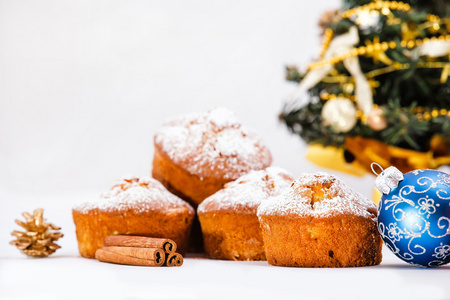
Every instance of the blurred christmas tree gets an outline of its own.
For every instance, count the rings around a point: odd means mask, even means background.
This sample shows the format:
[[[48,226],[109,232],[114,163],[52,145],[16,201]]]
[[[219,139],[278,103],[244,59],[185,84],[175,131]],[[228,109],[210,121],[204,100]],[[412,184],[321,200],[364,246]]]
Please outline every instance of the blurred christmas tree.
[[[284,106],[280,118],[294,134],[299,134],[307,143],[344,149],[343,154],[347,162],[355,162],[369,170],[372,160],[386,167],[394,164],[404,172],[420,168],[435,168],[450,163],[450,83],[448,79],[450,72],[450,0],[375,1],[365,0],[343,0],[343,9],[325,13],[319,23],[323,30],[323,47],[318,60],[310,64],[305,73],[292,66],[287,68],[287,79],[299,83],[297,90]]]

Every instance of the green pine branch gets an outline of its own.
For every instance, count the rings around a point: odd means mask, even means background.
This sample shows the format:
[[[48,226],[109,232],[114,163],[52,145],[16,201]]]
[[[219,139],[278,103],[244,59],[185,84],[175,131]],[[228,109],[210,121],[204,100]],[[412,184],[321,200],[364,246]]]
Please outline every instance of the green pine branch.
[[[325,101],[319,98],[322,93],[347,95],[351,98],[355,94],[346,90],[344,84],[330,80],[331,75],[309,90],[309,103],[303,107],[292,109],[292,106],[285,106],[280,116],[280,120],[285,123],[288,128],[292,133],[300,135],[307,143],[319,143],[325,145],[343,146],[347,136],[358,136],[375,139],[394,146],[428,152],[433,136],[438,135],[450,141],[450,116],[441,113],[430,118],[425,118],[418,113],[416,108],[420,107],[425,111],[442,110],[450,109],[450,80],[441,83],[442,68],[422,68],[424,63],[436,61],[443,63],[449,63],[449,56],[430,59],[425,57],[421,57],[417,49],[405,48],[401,46],[402,37],[402,24],[408,24],[410,30],[415,30],[418,39],[429,38],[447,34],[450,29],[443,25],[437,31],[420,25],[427,21],[428,13],[436,14],[442,17],[450,18],[450,1],[438,0],[410,0],[404,1],[410,4],[412,9],[408,11],[390,11],[400,22],[387,22],[387,16],[380,15],[378,25],[359,30],[360,43],[354,47],[365,46],[367,41],[371,42],[376,38],[382,41],[394,41],[398,46],[393,49],[389,49],[384,53],[393,61],[410,68],[399,68],[394,71],[380,74],[371,79],[375,86],[373,96],[373,102],[384,110],[384,116],[388,125],[386,129],[379,131],[374,130],[359,120],[353,129],[346,133],[334,132],[331,127],[325,126],[321,114]],[[376,63],[372,57],[358,56],[362,72],[366,73],[389,66],[381,62]],[[329,25],[336,35],[345,33],[353,26],[358,26],[350,19],[342,19]],[[299,84],[306,75],[294,66],[288,66],[286,70],[286,79]],[[343,0],[343,10],[370,3],[372,0]],[[343,63],[334,64],[334,74],[351,77]]]

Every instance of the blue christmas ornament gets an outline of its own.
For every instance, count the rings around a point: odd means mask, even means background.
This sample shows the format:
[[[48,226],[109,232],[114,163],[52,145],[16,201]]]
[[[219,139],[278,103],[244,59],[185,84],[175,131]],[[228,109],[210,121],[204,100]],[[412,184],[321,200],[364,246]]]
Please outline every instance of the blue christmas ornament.
[[[436,267],[450,262],[450,175],[436,170],[417,170],[404,174],[394,167],[389,167],[380,174],[376,180],[376,186],[383,194],[378,207],[378,229],[385,244],[397,257],[413,265],[424,267]]]

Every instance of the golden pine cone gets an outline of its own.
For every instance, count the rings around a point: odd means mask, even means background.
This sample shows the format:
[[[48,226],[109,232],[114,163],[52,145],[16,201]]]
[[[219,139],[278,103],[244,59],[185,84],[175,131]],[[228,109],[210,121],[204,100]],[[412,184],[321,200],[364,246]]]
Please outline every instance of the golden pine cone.
[[[23,232],[15,230],[10,234],[18,238],[15,240],[10,242],[10,244],[15,246],[23,252],[24,254],[35,257],[45,257],[53,253],[61,247],[53,242],[64,236],[61,232],[50,231],[53,230],[59,230],[62,229],[50,223],[46,223],[43,217],[43,209],[37,209],[33,212],[33,216],[26,212],[22,213],[26,220],[26,223],[16,219],[15,222],[27,231]]]

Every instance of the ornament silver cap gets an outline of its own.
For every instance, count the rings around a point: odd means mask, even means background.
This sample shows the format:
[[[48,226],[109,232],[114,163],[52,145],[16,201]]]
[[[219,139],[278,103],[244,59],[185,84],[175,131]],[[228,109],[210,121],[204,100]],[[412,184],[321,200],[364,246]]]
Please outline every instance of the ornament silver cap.
[[[398,185],[400,181],[404,180],[403,173],[396,168],[392,166],[384,170],[378,163],[372,163],[371,168],[373,172],[377,177],[375,181],[375,186],[381,193],[385,194],[389,194],[391,190],[395,189]],[[380,174],[376,172],[374,166],[378,166],[381,170]]]

